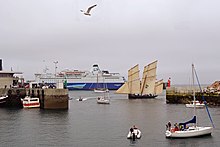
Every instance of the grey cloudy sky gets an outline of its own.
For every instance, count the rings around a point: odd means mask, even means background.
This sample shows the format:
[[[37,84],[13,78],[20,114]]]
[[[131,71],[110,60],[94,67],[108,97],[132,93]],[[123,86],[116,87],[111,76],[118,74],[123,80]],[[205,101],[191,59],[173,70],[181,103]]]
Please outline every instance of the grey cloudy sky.
[[[34,79],[34,73],[38,72],[42,72],[45,66],[49,67],[50,72],[54,72],[54,61],[58,61],[58,71],[66,68],[73,69],[90,69],[93,63],[98,63],[102,69],[108,69],[113,72],[119,72],[126,76],[128,69],[136,64],[140,64],[141,70],[142,71],[143,66],[155,60],[158,60],[158,79],[162,79],[166,80],[171,76],[173,84],[188,84],[191,72],[191,63],[194,63],[201,83],[208,84],[212,83],[216,80],[220,80],[220,66],[219,61],[220,49],[220,17],[219,0],[132,0],[33,0],[0,0],[0,56],[3,60],[3,64],[4,70],[14,70],[24,72],[25,79]],[[91,11],[92,17],[84,16],[79,10],[85,9],[89,6],[94,4],[98,5]]]

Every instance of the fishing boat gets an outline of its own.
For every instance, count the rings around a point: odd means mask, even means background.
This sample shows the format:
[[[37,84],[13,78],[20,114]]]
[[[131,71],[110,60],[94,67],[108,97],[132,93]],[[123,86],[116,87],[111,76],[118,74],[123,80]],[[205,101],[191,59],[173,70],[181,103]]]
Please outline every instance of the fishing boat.
[[[131,139],[134,140],[142,138],[141,137],[141,131],[137,128],[131,128],[128,133],[127,135],[127,139]]]
[[[107,70],[102,70],[100,69],[98,64],[94,64],[91,70],[76,70],[66,69],[62,71],[55,74],[46,72],[49,69],[45,69],[43,73],[36,73],[35,76],[35,83],[39,84],[39,85],[47,83],[49,85],[56,85],[57,82],[65,82],[65,85],[68,90],[93,90],[98,87],[97,86],[97,75],[99,75],[99,79],[104,79],[105,83],[101,81],[99,81],[98,85],[103,85],[105,84],[108,89],[111,90],[116,90],[121,87],[124,83],[125,82],[125,78],[119,73],[114,72],[110,72]]]
[[[156,74],[157,64],[157,60],[153,62],[144,67],[144,69],[141,82],[140,79],[139,72],[140,72],[138,64],[128,70],[128,81],[123,84],[116,92],[116,93],[127,94],[129,99],[141,99],[154,98],[158,96],[158,94],[162,93],[163,89],[163,80],[156,81]]]
[[[35,97],[26,96],[23,100],[22,98],[23,107],[26,108],[39,108],[40,107],[40,103],[39,98]]]
[[[212,131],[213,131],[214,125],[212,121],[211,116],[208,110],[208,108],[206,104],[206,101],[204,100],[206,108],[207,111],[209,115],[209,117],[212,123],[213,127],[209,126],[202,127],[198,126],[197,122],[196,111],[196,105],[192,105],[194,106],[194,114],[193,119],[190,120],[186,122],[182,123],[176,124],[174,128],[170,128],[170,127],[166,130],[165,135],[168,138],[181,138],[194,137],[198,137],[206,135],[211,135]],[[194,76],[196,75],[198,83],[199,83],[197,75],[193,63],[192,65],[192,71],[193,87],[194,85]],[[193,90],[193,96],[195,102],[195,90]],[[202,90],[200,85],[200,91]],[[192,126],[186,126],[189,125],[192,124]],[[204,97],[202,98],[204,99]]]
[[[194,108],[194,106],[197,108],[204,108],[205,106],[205,104],[204,103],[197,100],[193,101],[191,103],[187,104],[186,103],[186,107],[190,108]]]

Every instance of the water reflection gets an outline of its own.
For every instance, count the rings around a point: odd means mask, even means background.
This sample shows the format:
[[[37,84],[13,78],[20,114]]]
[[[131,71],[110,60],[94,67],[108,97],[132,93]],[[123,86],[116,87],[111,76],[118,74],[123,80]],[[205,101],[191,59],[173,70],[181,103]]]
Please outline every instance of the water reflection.
[[[0,121],[0,142],[1,146],[14,146],[18,147],[29,146],[63,146],[67,147],[74,146],[86,147],[109,146],[123,147],[128,146],[160,146],[164,147],[200,146],[204,147],[211,146],[218,146],[220,134],[220,115],[219,117],[220,107],[210,108],[216,128],[213,133],[213,136],[208,136],[200,138],[178,139],[165,139],[165,125],[170,119],[171,122],[180,121],[184,121],[191,117],[191,113],[189,109],[186,109],[184,105],[167,105],[165,102],[165,97],[161,96],[156,99],[140,100],[128,100],[126,96],[118,96],[111,92],[112,97],[110,105],[98,105],[95,99],[91,99],[81,102],[75,100],[74,98],[78,98],[80,96],[89,97],[97,95],[92,92],[77,91],[73,91],[69,93],[73,99],[69,101],[69,110],[52,110],[30,109],[0,109],[1,118]],[[142,133],[142,138],[138,140],[134,141],[127,139],[127,134],[130,127],[136,124]],[[201,124],[209,125],[209,120],[203,118],[205,114],[202,110],[198,110],[199,122]]]

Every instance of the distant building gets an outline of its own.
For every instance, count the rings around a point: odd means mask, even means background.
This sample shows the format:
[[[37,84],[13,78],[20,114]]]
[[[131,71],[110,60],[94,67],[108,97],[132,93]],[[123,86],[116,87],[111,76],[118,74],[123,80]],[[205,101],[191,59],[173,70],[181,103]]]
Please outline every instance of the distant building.
[[[2,59],[0,59],[0,88],[5,88],[18,87],[23,81],[22,79],[14,75],[17,74],[22,74],[22,72],[15,72],[11,71],[7,72],[8,71],[3,71],[2,64]]]
[[[20,80],[19,82],[20,78],[15,76],[13,75],[15,74],[21,74],[23,73],[11,72],[0,71],[0,88],[8,88],[12,87],[19,86]]]

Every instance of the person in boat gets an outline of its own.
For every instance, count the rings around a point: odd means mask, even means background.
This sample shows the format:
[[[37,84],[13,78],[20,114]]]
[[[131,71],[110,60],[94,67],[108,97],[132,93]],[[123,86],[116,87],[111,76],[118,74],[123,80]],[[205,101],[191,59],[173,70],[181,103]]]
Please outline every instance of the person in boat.
[[[79,101],[82,101],[83,100],[81,96],[80,95]]]
[[[169,132],[171,129],[171,122],[169,121],[167,125],[168,127]]]
[[[179,125],[179,130],[181,131],[185,130],[184,129],[183,125]]]
[[[134,125],[133,125],[133,129],[139,129]]]
[[[133,127],[130,128],[130,132],[133,133],[134,129],[138,129],[134,124]]]
[[[134,130],[132,126],[130,129],[131,134],[132,133],[133,133]]]
[[[174,126],[174,132],[176,131],[180,131],[179,130],[177,123],[175,123]]]

